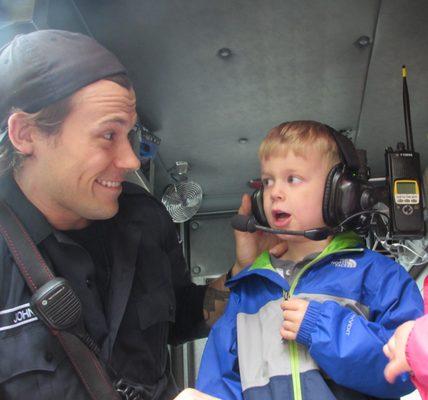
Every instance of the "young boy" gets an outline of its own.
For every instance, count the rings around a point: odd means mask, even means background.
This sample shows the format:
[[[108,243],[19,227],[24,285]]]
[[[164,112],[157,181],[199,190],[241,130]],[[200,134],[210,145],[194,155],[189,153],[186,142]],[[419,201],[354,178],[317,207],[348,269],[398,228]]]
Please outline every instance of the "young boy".
[[[272,257],[263,252],[252,265],[229,281],[231,294],[226,312],[211,331],[201,363],[197,385],[198,389],[222,399],[257,399],[300,400],[398,398],[414,389],[410,381],[399,381],[391,386],[382,375],[387,361],[381,349],[397,326],[407,320],[416,318],[422,314],[423,302],[416,285],[403,268],[392,260],[363,247],[360,237],[351,230],[316,241],[300,236],[281,234],[280,238],[288,243],[288,250],[279,260]],[[259,150],[263,188],[263,208],[268,224],[275,229],[301,231],[332,225],[331,213],[338,212],[338,206],[330,202],[343,201],[345,210],[351,200],[335,198],[333,185],[340,184],[342,164],[348,167],[350,155],[356,158],[356,152],[349,140],[341,139],[347,145],[338,147],[338,133],[328,126],[312,121],[295,121],[282,124],[272,129],[262,143]],[[345,182],[343,189],[345,195],[347,190]]]

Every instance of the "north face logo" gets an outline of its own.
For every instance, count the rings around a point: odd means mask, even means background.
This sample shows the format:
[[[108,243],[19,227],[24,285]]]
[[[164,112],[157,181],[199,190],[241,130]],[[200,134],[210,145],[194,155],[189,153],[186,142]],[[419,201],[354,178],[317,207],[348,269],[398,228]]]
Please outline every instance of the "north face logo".
[[[336,267],[343,268],[354,268],[357,266],[357,262],[355,260],[351,259],[339,259],[341,260],[336,260],[331,262],[332,265]]]

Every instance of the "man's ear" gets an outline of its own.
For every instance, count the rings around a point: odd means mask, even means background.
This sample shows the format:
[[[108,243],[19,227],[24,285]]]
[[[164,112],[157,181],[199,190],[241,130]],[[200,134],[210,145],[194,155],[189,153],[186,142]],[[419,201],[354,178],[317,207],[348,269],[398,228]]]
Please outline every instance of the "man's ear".
[[[28,120],[26,113],[22,112],[16,112],[11,115],[8,120],[8,132],[9,138],[16,150],[25,155],[32,155],[34,150],[34,143],[35,135],[37,135],[37,128],[32,124]]]

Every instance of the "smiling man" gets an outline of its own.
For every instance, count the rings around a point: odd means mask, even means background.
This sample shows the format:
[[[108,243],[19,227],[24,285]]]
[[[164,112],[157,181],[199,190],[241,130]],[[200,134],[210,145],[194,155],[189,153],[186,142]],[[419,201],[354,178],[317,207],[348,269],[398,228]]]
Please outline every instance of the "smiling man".
[[[27,113],[15,111],[9,118],[9,137],[13,147],[27,157],[16,173],[14,178],[26,196],[45,216],[54,227],[61,230],[80,229],[88,225],[89,221],[111,218],[118,212],[118,199],[121,192],[126,172],[138,169],[140,163],[131,147],[128,136],[136,122],[135,95],[132,89],[128,89],[110,80],[100,80],[79,90],[69,98],[70,112],[65,118],[58,134],[49,136],[29,121]]]
[[[224,275],[207,287],[191,284],[174,225],[162,204],[141,188],[125,182],[126,174],[139,168],[139,160],[133,152],[129,138],[137,119],[135,94],[125,69],[115,56],[91,38],[80,34],[54,30],[45,30],[19,36],[0,50],[0,197],[13,211],[26,229],[55,275],[65,278],[82,302],[84,327],[100,349],[100,358],[109,372],[112,382],[122,378],[121,388],[141,393],[134,399],[169,400],[176,396],[178,391],[171,374],[167,344],[180,342],[200,336],[220,316],[228,297]],[[57,339],[29,306],[31,294],[4,241],[0,235],[0,398],[4,400],[23,398],[76,400],[91,398]],[[242,260],[234,265],[233,274],[258,253],[256,242],[241,237],[248,247],[241,247]],[[210,397],[193,390],[182,392],[180,399],[206,399]]]

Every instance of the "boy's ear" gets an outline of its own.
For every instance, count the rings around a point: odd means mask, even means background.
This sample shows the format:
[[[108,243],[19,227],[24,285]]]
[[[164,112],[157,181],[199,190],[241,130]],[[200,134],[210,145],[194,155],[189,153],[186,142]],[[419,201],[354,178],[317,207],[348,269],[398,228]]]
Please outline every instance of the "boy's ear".
[[[37,127],[30,123],[24,112],[18,112],[11,115],[8,120],[8,131],[9,139],[16,150],[25,155],[32,155],[34,150],[34,140],[37,133]]]

